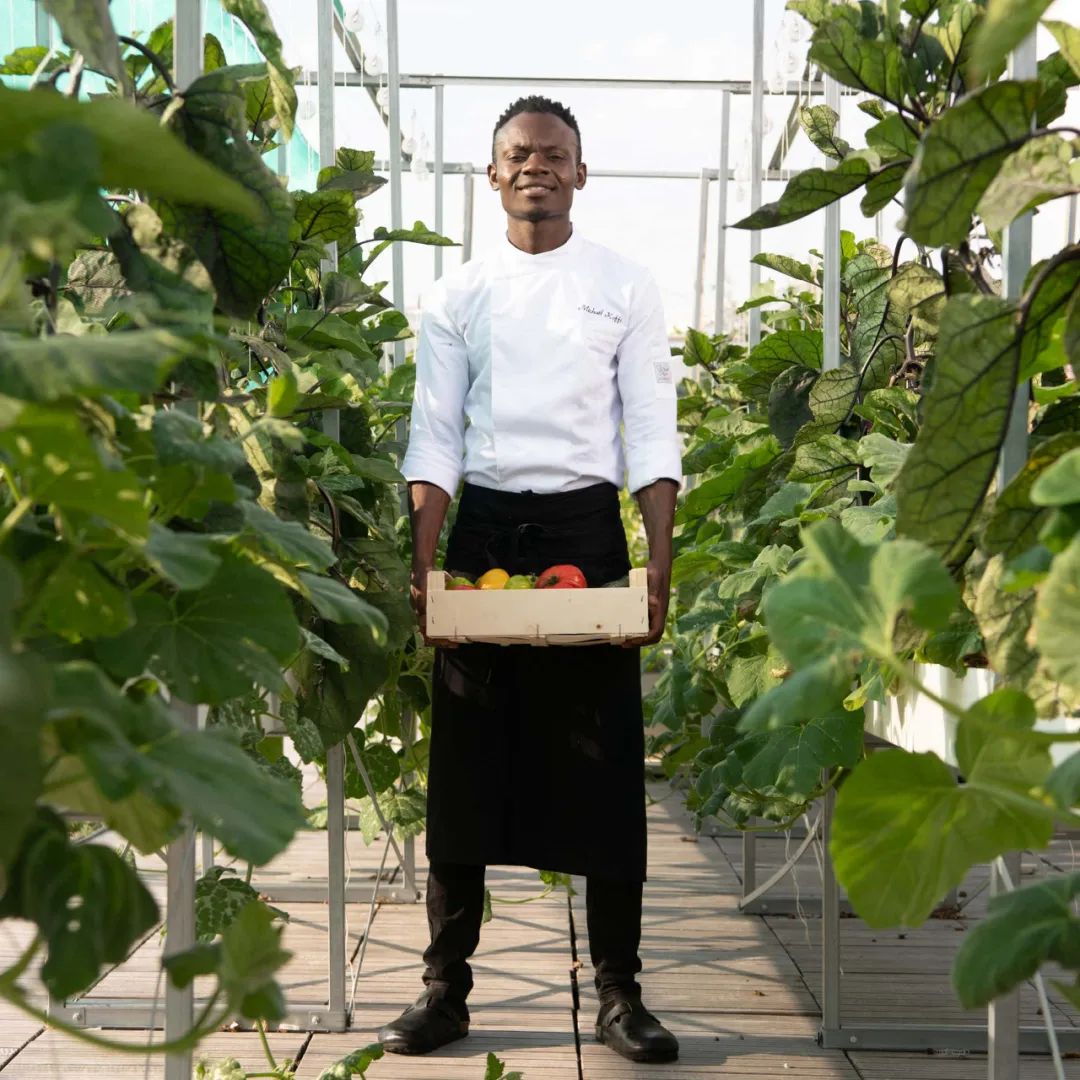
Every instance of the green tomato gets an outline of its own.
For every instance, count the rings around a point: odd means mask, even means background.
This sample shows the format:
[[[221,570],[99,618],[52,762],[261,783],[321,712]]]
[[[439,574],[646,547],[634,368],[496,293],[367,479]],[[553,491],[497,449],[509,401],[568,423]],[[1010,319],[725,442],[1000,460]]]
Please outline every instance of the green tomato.
[[[535,585],[535,577],[528,575],[514,575],[509,578],[504,587],[506,589],[532,589]]]

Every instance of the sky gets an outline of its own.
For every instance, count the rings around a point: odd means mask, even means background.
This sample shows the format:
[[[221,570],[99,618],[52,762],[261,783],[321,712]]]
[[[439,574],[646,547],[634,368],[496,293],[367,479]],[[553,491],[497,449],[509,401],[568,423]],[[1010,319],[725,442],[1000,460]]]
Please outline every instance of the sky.
[[[401,72],[514,76],[521,86],[496,88],[450,87],[445,92],[445,160],[487,164],[494,121],[513,98],[536,90],[527,79],[546,76],[750,79],[752,61],[752,0],[670,0],[663,5],[636,0],[553,0],[529,9],[490,0],[398,0]],[[719,165],[721,97],[720,91],[576,89],[562,95],[582,127],[584,161],[594,169],[655,169],[697,171]],[[691,322],[697,251],[699,181],[592,178],[574,200],[574,228],[650,267],[661,288],[670,329],[679,330]],[[375,107],[361,89],[340,87],[335,94],[336,143],[387,154],[389,138]],[[315,21],[309,4],[300,0],[268,0],[291,64],[316,67]],[[499,244],[506,225],[498,198],[481,175],[475,180],[474,255]],[[822,246],[823,214],[763,234],[763,249],[806,258],[808,249]],[[729,309],[749,295],[749,234],[728,228],[726,287]],[[402,124],[406,134],[433,140],[434,93],[424,90],[402,92]],[[435,276],[431,250],[412,247],[405,260],[405,307],[413,312]],[[404,221],[434,222],[434,180],[405,173],[403,188]],[[784,64],[784,0],[766,0],[765,79]],[[735,95],[732,102],[731,167],[748,174],[750,97]],[[712,330],[716,278],[717,186],[711,185],[703,329]],[[1066,220],[1064,201],[1036,216],[1035,254],[1056,250],[1064,240]],[[447,176],[443,232],[457,241],[462,237],[464,178]],[[364,20],[360,36],[375,44],[386,21],[384,0],[345,0]],[[792,99],[766,95],[766,156],[771,153]],[[874,236],[875,222],[862,216],[856,194],[842,202],[842,226],[861,238]],[[366,218],[360,233],[390,222],[390,199],[386,189],[360,204]],[[855,146],[869,121],[849,97],[841,107],[841,131]],[[820,156],[800,132],[785,159],[792,169],[821,164]],[[728,222],[749,213],[748,184],[729,185]],[[1057,0],[1047,15],[1080,25],[1080,0]],[[883,240],[893,243],[900,211],[894,207],[883,214]],[[317,120],[301,111],[300,126],[317,146]],[[460,262],[460,249],[447,249],[443,260],[447,270]],[[1040,30],[1039,56],[1053,50],[1051,36]],[[782,184],[766,183],[765,202],[779,197]],[[1080,122],[1080,97],[1073,91],[1070,118]],[[336,69],[350,69],[342,49],[336,45]],[[299,86],[300,100],[315,99],[315,87]],[[388,254],[382,274],[391,275]]]

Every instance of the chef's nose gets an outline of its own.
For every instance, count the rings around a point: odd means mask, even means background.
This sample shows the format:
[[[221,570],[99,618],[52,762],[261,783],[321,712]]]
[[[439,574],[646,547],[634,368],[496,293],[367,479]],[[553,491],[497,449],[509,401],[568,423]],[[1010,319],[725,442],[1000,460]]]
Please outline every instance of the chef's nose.
[[[530,173],[545,173],[550,172],[544,155],[538,151],[530,155],[523,167],[523,172]]]

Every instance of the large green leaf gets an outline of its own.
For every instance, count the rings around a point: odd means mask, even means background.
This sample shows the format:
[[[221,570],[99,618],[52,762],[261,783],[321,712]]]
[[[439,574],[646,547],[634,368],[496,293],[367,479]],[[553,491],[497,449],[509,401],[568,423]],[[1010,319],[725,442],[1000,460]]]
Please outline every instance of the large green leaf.
[[[957,296],[948,301],[941,320],[932,384],[923,401],[923,426],[897,482],[898,532],[917,537],[947,558],[958,552],[976,517],[995,470],[1000,445],[1005,433],[1019,365],[1014,304],[991,296]]]
[[[743,767],[743,783],[758,789],[773,787],[794,795],[805,795],[813,792],[819,787],[823,770],[830,770],[837,767],[854,767],[862,753],[864,720],[861,713],[834,709],[829,712],[806,721],[774,726],[758,753]]]
[[[1080,651],[1077,647],[1080,636],[1080,537],[1076,537],[1066,550],[1055,556],[1049,573],[1038,595],[1034,625],[1035,637],[1044,662],[1051,676],[1074,688],[1080,688]]]
[[[830,848],[837,874],[860,917],[873,927],[921,924],[945,894],[962,881],[971,867],[1010,850],[1043,847],[1053,832],[1054,812],[1050,807],[972,776],[960,786],[947,766],[932,753],[914,754],[894,748],[873,753],[843,784],[838,795]]]
[[[962,1004],[968,1009],[982,1006],[1033,976],[1044,963],[1054,962],[1070,969],[1080,968],[1080,921],[1073,912],[1073,900],[1080,892],[1080,873],[1074,873],[991,898],[987,914],[963,939],[953,969],[953,985]]]
[[[216,704],[245,693],[253,681],[275,691],[284,687],[279,668],[293,658],[300,645],[299,629],[288,596],[271,576],[242,559],[225,557],[213,578],[201,589],[182,592],[167,599],[156,593],[146,593],[135,600],[137,624],[124,635],[100,643],[101,654],[115,672],[135,674],[143,665],[159,675],[176,694],[186,701]]]
[[[50,811],[39,807],[35,823],[27,833],[11,871],[7,891],[0,899],[0,917],[24,918],[36,923],[49,950],[39,976],[52,995],[63,1000],[88,987],[98,976],[103,965],[122,962],[131,947],[158,921],[157,905],[133,868],[109,848],[98,844],[74,845],[69,841],[63,821]]]
[[[829,105],[801,106],[798,111],[799,124],[817,149],[827,156],[837,161],[842,161],[851,151],[851,145],[838,136],[837,130],[839,115]]]
[[[75,642],[121,633],[132,624],[133,614],[128,593],[107,577],[92,558],[69,558],[60,558],[39,588],[35,601],[43,625],[59,636]]]
[[[818,371],[822,363],[822,335],[820,331],[795,330],[780,330],[765,336],[751,351],[745,359],[728,366],[727,375],[745,397],[763,404],[768,402],[772,382],[782,372],[793,365]]]
[[[245,502],[240,505],[246,525],[255,533],[260,545],[273,557],[295,565],[319,571],[325,570],[336,562],[337,558],[329,544],[298,522],[284,520],[255,503]]]
[[[1044,24],[1057,41],[1062,56],[1069,65],[1076,77],[1080,79],[1080,29],[1070,23],[1054,20],[1047,20]]]
[[[914,89],[903,52],[896,42],[879,38],[875,18],[866,19],[867,12],[857,7],[837,3],[830,6],[826,17],[816,27],[807,58],[843,84],[898,105],[905,106]]]
[[[135,189],[163,198],[181,200],[190,204],[218,207],[249,219],[257,219],[258,205],[236,180],[189,150],[148,112],[113,98],[103,97],[84,103],[47,91],[19,91],[0,86],[0,159],[25,147],[43,129],[57,124],[74,125],[93,134],[99,150],[103,183],[116,190]]]
[[[368,635],[373,645],[383,647],[387,644],[386,633],[387,623],[384,614],[365,600],[364,595],[334,579],[300,571],[298,578],[305,593],[320,615],[337,623],[349,624],[362,628]]]
[[[768,253],[759,253],[751,258],[751,262],[768,268],[780,273],[814,285],[820,285],[820,277],[809,264],[784,255]]]
[[[5,823],[0,833],[0,897],[7,882],[7,868],[19,847],[25,832],[33,819],[35,803],[41,792],[43,773],[40,746],[41,730],[49,687],[49,673],[44,664],[34,655],[14,655],[0,642],[0,735],[4,748],[0,774],[0,815]],[[8,592],[1,604],[8,598],[14,603],[18,579],[7,563],[0,560],[0,583]]]
[[[731,226],[735,228],[757,230],[771,228],[798,220],[834,202],[864,185],[879,168],[880,160],[872,150],[854,152],[832,169],[809,168],[792,177],[779,200],[766,204]]]
[[[1038,478],[1031,490],[1032,502],[1042,507],[1064,506],[1080,502],[1080,450],[1075,449],[1065,454],[1051,465]],[[1047,441],[1068,437],[1064,434]]]
[[[0,343],[0,382],[6,395],[31,401],[46,402],[106,390],[129,390],[144,394],[158,390],[169,371],[192,349],[187,341],[162,328],[78,336],[55,334],[40,338],[8,338]]]
[[[221,564],[223,554],[216,549],[221,542],[219,537],[173,531],[153,521],[143,553],[151,565],[167,580],[180,589],[199,589],[206,585],[214,576]]]
[[[121,56],[119,43],[109,10],[109,0],[44,0],[44,7],[55,20],[66,43],[74,50],[82,54],[88,68],[101,73],[114,80],[125,95],[130,92],[131,82]]]
[[[225,12],[241,20],[251,33],[266,60],[275,111],[286,140],[292,135],[297,101],[293,83],[293,75],[283,58],[281,41],[274,29],[269,12],[262,0],[222,0],[222,7]]]
[[[1031,139],[1007,157],[979,201],[978,212],[988,230],[1000,231],[1023,213],[1047,201],[1080,191],[1080,167],[1073,141],[1055,133]]]
[[[351,1080],[355,1077],[365,1078],[368,1067],[384,1055],[384,1047],[377,1042],[365,1047],[357,1050],[331,1065],[320,1073],[318,1080]]]
[[[1052,0],[989,0],[985,18],[976,32],[972,53],[971,63],[976,75],[981,77],[1001,69],[1009,54],[1033,31]]]
[[[321,248],[330,242],[349,243],[355,242],[355,232],[358,216],[352,192],[346,190],[321,190],[313,193],[301,192],[296,195],[295,216],[290,232],[290,239],[295,243],[313,244]]]
[[[1006,81],[991,85],[973,93],[944,113],[931,127],[922,140],[915,162],[907,175],[905,188],[906,230],[918,242],[931,246],[958,245],[968,237],[972,217],[982,196],[1007,157],[1028,139],[1040,91],[1039,83]]]
[[[165,225],[195,252],[210,275],[217,293],[217,305],[228,314],[249,319],[269,292],[281,282],[289,266],[291,251],[288,238],[293,216],[292,198],[245,137],[245,99],[241,83],[230,74],[230,68],[221,68],[195,81],[183,96],[183,106],[172,113],[169,122],[185,143],[213,164],[239,180],[256,199],[261,210],[261,221],[248,220],[228,211],[201,206],[190,200],[173,200],[159,207]]]
[[[1037,542],[1039,532],[1048,514],[1047,505],[1036,503],[1032,498],[1033,490],[1047,472],[1070,451],[1080,460],[1080,433],[1065,432],[1040,442],[1032,450],[1023,468],[998,496],[982,537],[982,547],[990,554],[1003,554],[1009,559],[1017,557]],[[1075,498],[1080,502],[1080,483]]]
[[[358,752],[376,795],[380,795],[393,787],[401,775],[401,760],[389,744],[382,742],[369,742],[359,747]],[[360,799],[367,797],[369,793],[350,751],[346,755],[345,781],[346,780],[346,797]]]

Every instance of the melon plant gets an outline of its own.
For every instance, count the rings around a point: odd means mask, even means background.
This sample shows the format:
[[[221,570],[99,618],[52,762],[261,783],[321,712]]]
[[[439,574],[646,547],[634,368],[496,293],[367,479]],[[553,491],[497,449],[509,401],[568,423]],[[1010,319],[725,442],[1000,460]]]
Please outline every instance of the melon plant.
[[[821,371],[820,261],[762,255],[758,261],[796,284],[763,299],[766,334],[753,350],[690,332],[684,357],[701,372],[680,404],[690,439],[685,470],[697,478],[680,505],[673,657],[649,703],[671,771],[689,773],[691,807],[744,825],[752,814],[786,825],[829,785],[839,785],[831,855],[855,908],[870,925],[918,925],[973,865],[1018,848],[1042,848],[1057,825],[1075,825],[1080,798],[1080,753],[1053,762],[1049,748],[1080,736],[1036,730],[1038,716],[1075,717],[1080,701],[1076,640],[1080,622],[1080,244],[1070,243],[1032,268],[1018,299],[1001,296],[1002,233],[1020,214],[1080,191],[1080,132],[1062,121],[1068,89],[1080,81],[1077,29],[1056,21],[1045,24],[1058,46],[1029,81],[1005,78],[1006,55],[1035,27],[1047,3],[953,0],[878,4],[791,0],[814,30],[808,57],[819,69],[866,96],[858,105],[874,119],[862,148],[840,139],[836,115],[823,105],[802,112],[804,130],[833,163],[795,175],[779,198],[736,224],[761,230],[798,219],[856,191],[867,216],[890,204],[903,212],[901,239],[893,251],[842,239],[841,364]],[[953,974],[961,1002],[981,1005],[1053,960],[1073,973],[1063,990],[1080,1004],[1073,898],[1080,882],[1074,874],[993,901],[990,918],[964,943]],[[862,759],[862,710],[869,701],[923,687],[917,662],[992,669],[998,689],[967,710],[943,699],[937,705],[957,721],[958,775],[935,756],[890,749]],[[1023,388],[1027,459],[1004,487],[995,479],[1016,389]]]
[[[262,864],[280,853],[305,821],[296,771],[263,736],[260,720],[274,707],[304,761],[315,761],[353,732],[393,828],[415,831],[423,816],[424,741],[402,750],[406,712],[425,714],[424,665],[404,592],[409,541],[401,513],[395,430],[411,399],[411,366],[391,371],[386,349],[411,333],[371,268],[393,242],[450,243],[418,222],[411,230],[364,229],[357,202],[379,187],[372,153],[343,149],[319,174],[316,190],[290,192],[264,159],[292,129],[293,79],[261,2],[225,4],[246,22],[267,60],[230,66],[216,40],[207,37],[204,73],[180,95],[171,80],[172,28],[163,23],[142,43],[118,38],[102,5],[53,5],[67,49],[48,65],[30,48],[7,57],[4,73],[38,75],[34,86],[0,89],[0,723],[5,750],[0,776],[5,827],[0,842],[0,919],[30,919],[37,931],[16,963],[0,974],[0,996],[38,1016],[36,981],[60,999],[82,992],[152,930],[161,913],[131,863],[103,842],[74,843],[64,822],[71,814],[99,818],[132,850],[155,853],[190,821],[240,862]],[[273,974],[287,958],[274,912],[234,881],[205,880],[206,940],[167,963],[174,983],[215,975],[217,986],[185,1046],[233,1015],[275,1022],[286,1008]],[[191,728],[175,703],[211,708],[207,730]],[[82,69],[99,78],[90,101],[79,98]],[[337,270],[326,270],[329,244],[337,244]]]

